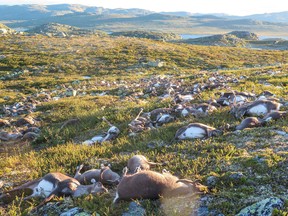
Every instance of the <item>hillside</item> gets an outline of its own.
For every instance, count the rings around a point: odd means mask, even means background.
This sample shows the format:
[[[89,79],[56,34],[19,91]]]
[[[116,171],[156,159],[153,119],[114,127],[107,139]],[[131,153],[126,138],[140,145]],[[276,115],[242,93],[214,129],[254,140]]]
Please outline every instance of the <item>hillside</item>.
[[[222,215],[228,216],[251,214],[254,210],[259,215],[287,215],[288,209],[287,203],[288,129],[287,125],[288,97],[288,51],[251,50],[243,48],[200,46],[126,37],[93,36],[57,38],[40,35],[32,36],[17,36],[0,37],[0,103],[1,107],[0,158],[0,193],[34,179],[39,178],[50,172],[59,171],[73,177],[77,166],[84,164],[83,171],[93,168],[98,169],[102,164],[111,165],[111,169],[120,175],[127,162],[133,155],[140,154],[157,163],[151,170],[159,172],[164,169],[179,178],[199,181],[205,193],[199,194],[193,193],[171,198],[165,197],[158,200],[120,201],[116,205],[112,204],[117,186],[103,183],[108,190],[102,194],[73,197],[54,198],[30,215],[54,215],[77,213],[83,215],[132,215],[136,212],[146,212],[146,215]],[[282,118],[253,125],[243,130],[237,130],[239,125],[245,117],[239,118],[232,115],[233,103],[253,103],[259,97],[264,97],[272,103],[281,103]],[[26,201],[20,197],[9,204],[2,202],[0,194],[0,215],[25,215],[42,202],[43,198],[37,198]],[[180,139],[186,129],[190,123],[200,123],[210,126],[211,133],[207,134],[197,126],[195,131],[201,131],[196,139]],[[119,129],[120,133],[107,133],[115,127]],[[207,112],[197,106],[207,107]],[[230,96],[237,95],[237,101]]]
[[[16,33],[16,31],[12,29],[1,23],[0,24],[0,35],[10,35]]]
[[[268,20],[261,19],[256,16],[246,17],[227,16],[222,14],[190,14],[186,12],[157,13],[150,11],[139,9],[110,9],[98,7],[92,7],[80,5],[58,4],[60,5],[31,5],[9,6],[0,6],[0,19],[5,24],[12,28],[23,28],[30,29],[48,23],[58,23],[83,28],[95,29],[109,32],[132,31],[148,31],[171,32],[178,34],[222,34],[231,31],[252,31],[260,35],[272,35],[277,36],[288,35],[288,26],[287,22],[281,22],[277,19],[272,18]],[[280,17],[286,17],[284,15]]]
[[[283,11],[285,12],[272,13],[258,14],[247,16],[246,17],[250,19],[260,20],[264,21],[273,22],[286,22],[287,24],[288,20],[288,11]]]
[[[207,46],[212,46],[233,47],[243,47],[251,49],[266,50],[288,50],[288,41],[284,39],[280,38],[272,38],[260,40],[259,39],[258,35],[254,33],[246,31],[234,31],[225,34],[221,34],[209,36],[195,38],[193,39],[189,39],[173,40],[173,42],[178,43],[182,43],[198,45]]]
[[[213,46],[218,46],[237,47],[246,47],[247,44],[246,41],[234,35],[230,34],[219,34],[217,35],[209,36],[205,37],[201,37],[193,39],[188,39],[179,41],[177,42],[184,43],[192,44],[196,45]]]

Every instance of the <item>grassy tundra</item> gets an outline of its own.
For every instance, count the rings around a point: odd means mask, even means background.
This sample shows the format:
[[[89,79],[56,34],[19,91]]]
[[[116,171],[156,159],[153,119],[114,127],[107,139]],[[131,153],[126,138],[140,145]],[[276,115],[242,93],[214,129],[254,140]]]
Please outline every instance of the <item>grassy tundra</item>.
[[[134,136],[129,136],[128,124],[136,117],[142,107],[145,113],[154,109],[174,106],[171,98],[161,99],[157,96],[145,92],[145,87],[138,85],[143,79],[152,79],[160,75],[172,81],[178,81],[184,87],[189,89],[194,83],[204,83],[217,72],[227,77],[237,78],[240,82],[227,84],[234,90],[252,92],[259,94],[267,89],[279,97],[288,102],[288,51],[280,51],[252,50],[240,48],[206,47],[155,41],[145,39],[100,37],[91,36],[87,37],[55,38],[40,36],[0,37],[1,58],[0,63],[0,105],[10,105],[28,96],[32,96],[41,101],[30,115],[37,119],[41,130],[40,136],[35,141],[0,141],[0,179],[4,185],[0,190],[6,190],[33,179],[39,178],[50,172],[58,171],[73,176],[77,165],[83,163],[97,169],[101,163],[110,163],[114,171],[121,173],[129,158],[136,154],[143,154],[151,161],[167,164],[163,167],[157,165],[154,170],[160,171],[164,168],[179,177],[193,180],[198,179],[205,185],[208,177],[215,176],[218,180],[210,190],[208,208],[227,215],[235,215],[243,208],[263,199],[274,196],[286,200],[284,210],[275,211],[275,215],[287,215],[288,198],[287,194],[288,138],[274,131],[283,131],[288,133],[288,118],[271,122],[263,127],[248,129],[238,133],[224,132],[223,136],[214,137],[203,140],[179,141],[171,143],[177,130],[181,127],[197,121],[218,128],[226,124],[235,125],[240,123],[242,119],[236,119],[229,113],[229,106],[219,109],[211,115],[197,118],[192,116],[181,117],[154,130],[144,131]],[[108,193],[98,196],[88,196],[74,199],[66,198],[54,198],[53,202],[60,202],[61,206],[42,209],[39,214],[47,213],[51,215],[57,214],[66,208],[78,206],[95,215],[120,215],[128,209],[129,202],[121,202],[115,206],[111,205],[116,188],[111,186]],[[162,199],[158,201],[141,201],[141,205],[146,209],[147,215],[188,215],[195,210],[190,200],[177,200],[171,201]],[[0,206],[0,215],[25,215],[41,202],[38,198],[24,203],[19,197],[10,204]],[[82,142],[108,129],[107,123],[102,120],[103,116],[120,129],[121,133],[116,140],[90,146],[81,145]],[[58,100],[44,100],[39,93],[45,92],[54,97],[64,94],[69,87],[78,90],[76,97],[63,97]],[[223,89],[207,89],[192,103],[218,97],[217,92],[230,91]],[[147,67],[145,63],[159,59],[165,63],[164,67]],[[78,122],[61,128],[66,120],[78,118]],[[244,175],[240,178],[230,178],[231,174],[240,173]],[[8,127],[0,130],[12,131],[14,127]],[[2,118],[18,120],[19,116]],[[287,110],[287,106],[280,109]]]

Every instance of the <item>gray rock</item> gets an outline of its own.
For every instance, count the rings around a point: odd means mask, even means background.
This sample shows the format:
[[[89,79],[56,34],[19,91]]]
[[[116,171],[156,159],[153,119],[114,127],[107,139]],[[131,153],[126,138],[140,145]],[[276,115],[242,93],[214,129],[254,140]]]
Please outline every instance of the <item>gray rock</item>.
[[[241,210],[236,216],[271,216],[273,211],[273,209],[280,209],[283,207],[284,203],[284,201],[283,200],[276,197],[270,197],[272,198],[268,198],[253,204]]]
[[[216,184],[218,180],[219,179],[215,176],[209,176],[206,181],[207,182],[207,186],[212,187],[214,187]]]
[[[199,207],[197,211],[197,216],[204,216],[209,215],[209,211],[208,207],[204,206],[200,207]]]
[[[161,67],[165,66],[165,62],[164,62],[160,60],[155,60],[157,61],[151,61],[147,63],[148,66],[153,67]]]
[[[60,216],[90,216],[92,215],[84,211],[80,208],[79,207],[75,207],[71,209],[70,209],[65,212],[61,213]],[[96,213],[96,216],[98,216],[100,215]]]
[[[121,215],[124,216],[144,216],[146,213],[145,209],[139,205],[139,204],[135,202],[131,202],[129,206],[129,208],[128,212],[125,212]]]
[[[210,196],[205,196],[200,198],[200,205],[196,211],[196,212],[193,213],[189,216],[196,216],[194,215],[201,216],[224,216],[223,214],[216,210],[210,209],[208,207],[211,202],[214,199]]]
[[[241,172],[236,172],[238,173],[234,173],[229,176],[229,178],[234,180],[238,180],[245,177],[243,173]]]

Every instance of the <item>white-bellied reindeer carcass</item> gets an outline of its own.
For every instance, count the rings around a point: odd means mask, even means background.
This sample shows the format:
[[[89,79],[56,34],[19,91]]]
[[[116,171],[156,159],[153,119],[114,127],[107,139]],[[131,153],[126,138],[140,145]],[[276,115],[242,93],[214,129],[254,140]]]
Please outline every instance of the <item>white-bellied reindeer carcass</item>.
[[[137,172],[138,169],[143,170],[150,170],[151,165],[152,166],[161,165],[163,164],[148,161],[148,160],[145,156],[141,155],[135,155],[129,159],[127,165],[128,170],[130,173],[134,173]]]
[[[81,170],[84,166],[82,163],[81,165],[77,167],[75,176],[73,177],[76,179],[82,184],[91,184],[95,180],[104,184],[118,184],[120,180],[120,175],[115,172],[112,171],[109,165],[107,166],[106,166],[103,164],[101,164],[101,168],[99,169],[92,169],[88,170],[81,174],[80,172]]]
[[[204,138],[208,138],[213,136],[217,136],[223,134],[223,132],[222,131],[210,126],[200,123],[192,123],[188,125],[181,128],[177,130],[175,135],[174,140],[183,140],[187,139]]]
[[[160,173],[155,171],[145,170],[132,174],[127,174],[128,169],[127,168],[117,188],[116,195],[113,201],[115,203],[120,200],[145,199],[156,199],[162,197],[169,197],[185,195],[191,193],[198,194],[202,194],[207,188],[196,181],[193,181],[185,179],[180,179],[167,172]]]
[[[230,92],[222,92],[220,97],[217,101],[217,103],[221,104],[223,106],[229,106],[233,104],[242,104],[246,102],[248,102],[249,99],[255,99],[255,94],[248,92],[244,92],[232,91]]]
[[[232,105],[230,112],[234,117],[238,119],[243,117],[244,116],[261,116],[265,115],[270,112],[279,110],[282,104],[274,101],[268,100],[258,100],[250,103],[246,103],[242,105]]]
[[[36,180],[33,180],[26,183],[11,190],[4,192],[0,197],[3,202],[8,203],[12,201],[16,196],[21,196],[24,192],[24,200],[30,199],[34,197],[41,197],[46,198],[36,207],[39,207],[50,201],[54,196],[67,196],[78,197],[83,195],[94,194],[102,192],[107,192],[107,189],[99,182],[94,181],[94,183],[89,185],[81,185],[78,180],[75,179],[64,174],[57,172],[52,173],[48,173],[43,177]]]
[[[107,132],[106,132],[102,134],[97,135],[93,137],[89,140],[85,140],[85,141],[81,143],[84,145],[92,145],[96,143],[102,143],[106,141],[109,141],[115,139],[119,135],[120,131],[117,127],[112,124],[104,117],[101,119],[106,122],[110,127]]]

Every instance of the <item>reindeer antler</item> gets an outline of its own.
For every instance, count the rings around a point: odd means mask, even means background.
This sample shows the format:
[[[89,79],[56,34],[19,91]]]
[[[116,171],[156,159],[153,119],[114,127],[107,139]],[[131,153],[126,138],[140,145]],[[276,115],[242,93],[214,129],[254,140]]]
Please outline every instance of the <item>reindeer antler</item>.
[[[143,108],[141,108],[140,111],[136,117],[135,120],[137,120],[140,116],[143,111]]]

